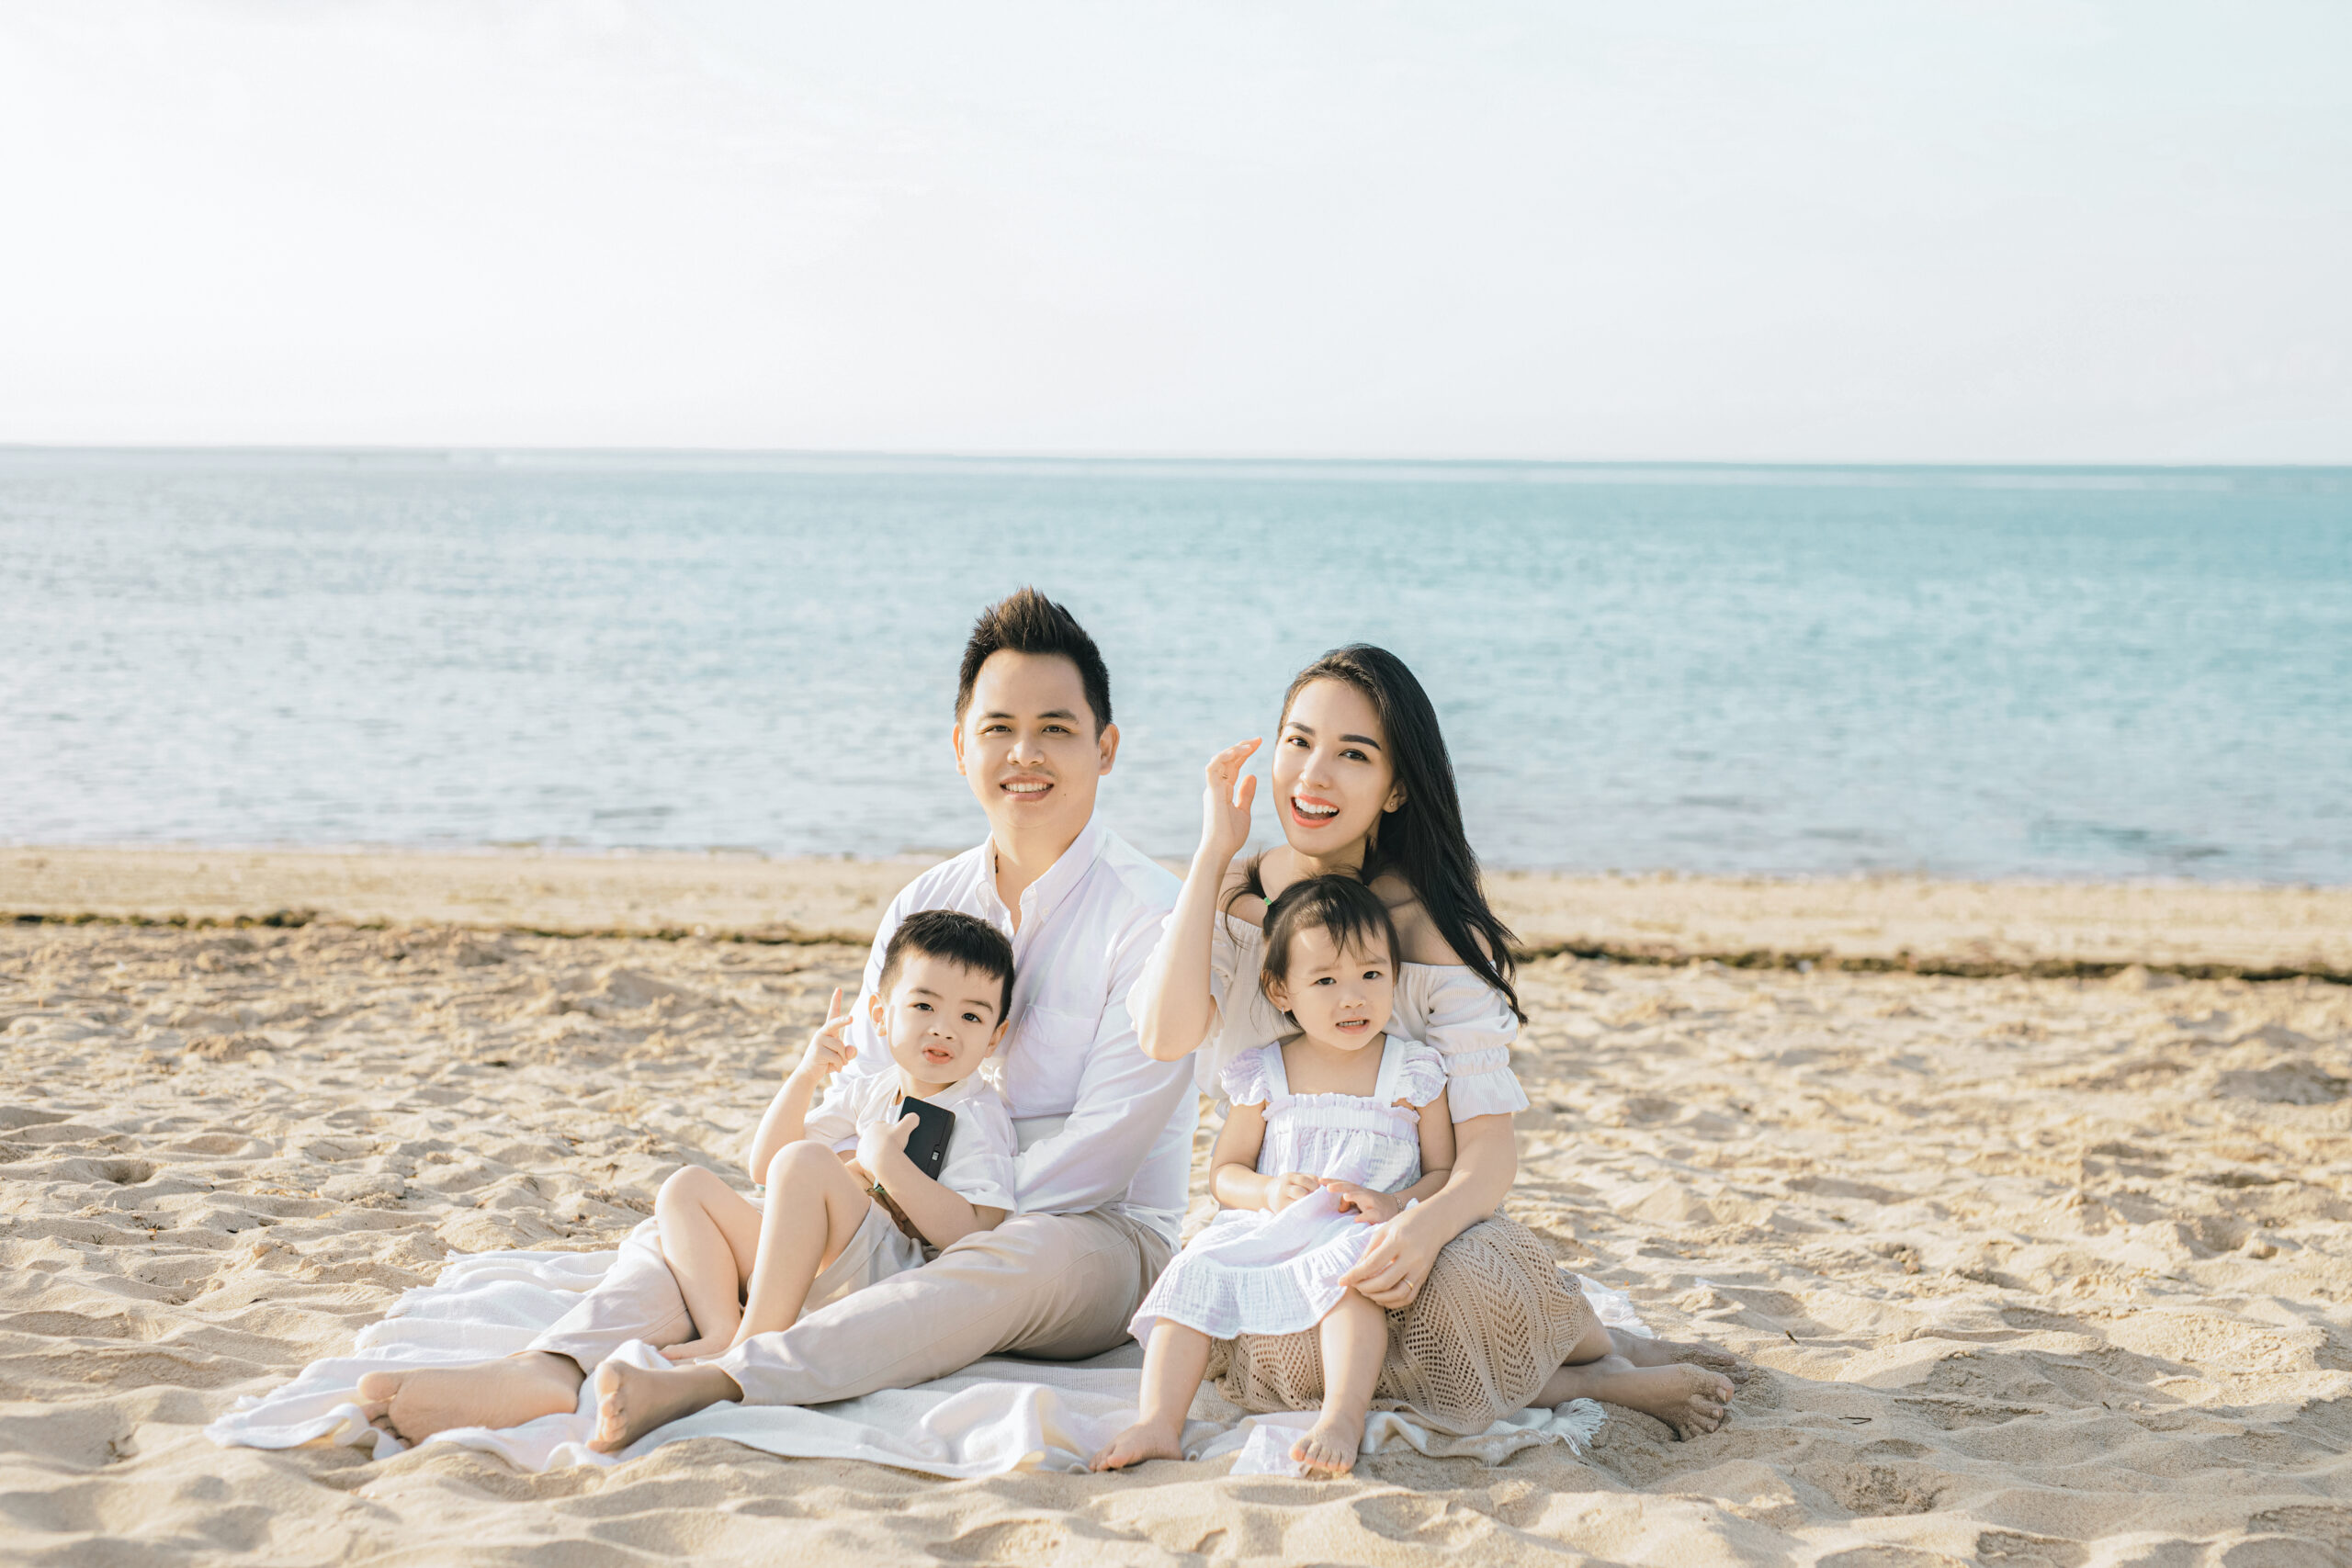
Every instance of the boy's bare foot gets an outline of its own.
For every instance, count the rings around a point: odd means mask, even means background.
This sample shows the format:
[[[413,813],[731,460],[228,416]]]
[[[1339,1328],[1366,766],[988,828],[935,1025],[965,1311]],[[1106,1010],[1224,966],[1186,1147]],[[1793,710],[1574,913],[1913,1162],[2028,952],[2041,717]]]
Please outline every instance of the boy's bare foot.
[[[688,1363],[724,1354],[731,1346],[731,1340],[713,1337],[699,1337],[695,1339],[662,1348],[661,1354],[674,1363]]]
[[[469,1427],[510,1427],[549,1415],[571,1413],[576,1409],[582,1371],[568,1357],[542,1351],[465,1366],[370,1372],[356,1385],[363,1411],[373,1425],[413,1445],[442,1430]]]
[[[1172,1432],[1163,1424],[1148,1424],[1139,1421],[1120,1432],[1092,1461],[1090,1468],[1096,1472],[1124,1468],[1150,1460],[1184,1458],[1181,1445],[1181,1427]]]
[[[1656,1367],[1635,1367],[1624,1357],[1611,1355],[1588,1364],[1564,1367],[1544,1385],[1542,1401],[1552,1405],[1582,1396],[1630,1407],[1665,1422],[1681,1439],[1713,1431],[1724,1423],[1735,1387],[1724,1374],[1678,1361]]]
[[[1290,1457],[1308,1469],[1311,1474],[1330,1477],[1350,1473],[1357,1457],[1364,1427],[1364,1416],[1326,1411],[1316,1423],[1292,1448]]]
[[[1679,1363],[1698,1366],[1730,1378],[1736,1383],[1744,1383],[1753,1368],[1747,1361],[1734,1353],[1708,1344],[1646,1337],[1612,1328],[1609,1331],[1615,1351],[1638,1367],[1654,1367]]]
[[[651,1431],[715,1404],[741,1398],[741,1391],[731,1377],[715,1367],[699,1365],[663,1370],[644,1369],[609,1359],[600,1365],[594,1377],[597,1404],[595,1428],[589,1446],[600,1452],[614,1453],[624,1450]]]

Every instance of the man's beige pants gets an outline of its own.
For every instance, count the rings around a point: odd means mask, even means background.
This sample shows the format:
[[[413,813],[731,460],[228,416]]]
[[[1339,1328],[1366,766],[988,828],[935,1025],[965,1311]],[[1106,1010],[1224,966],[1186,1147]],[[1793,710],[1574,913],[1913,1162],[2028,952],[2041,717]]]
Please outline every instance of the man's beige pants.
[[[714,1362],[739,1383],[749,1404],[813,1404],[909,1386],[950,1373],[990,1354],[1012,1352],[1049,1359],[1079,1359],[1108,1350],[1127,1339],[1129,1321],[1173,1252],[1170,1244],[1151,1229],[1119,1213],[1095,1211],[1069,1215],[1023,1214],[956,1242],[924,1267],[893,1276],[811,1313],[786,1330],[755,1337]],[[588,1373],[622,1344],[638,1338],[663,1348],[696,1334],[677,1284],[660,1251],[656,1221],[648,1220],[629,1235],[607,1277],[528,1348],[566,1355]]]

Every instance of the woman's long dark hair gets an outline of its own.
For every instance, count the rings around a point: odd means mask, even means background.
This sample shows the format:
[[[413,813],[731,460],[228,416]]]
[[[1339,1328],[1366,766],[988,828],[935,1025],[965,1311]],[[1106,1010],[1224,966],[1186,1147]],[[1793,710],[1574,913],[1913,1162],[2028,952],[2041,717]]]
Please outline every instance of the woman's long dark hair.
[[[1461,961],[1506,998],[1517,1017],[1525,1021],[1513,982],[1512,933],[1490,908],[1464,828],[1454,773],[1433,706],[1410,669],[1392,652],[1369,644],[1354,644],[1330,650],[1297,674],[1285,694],[1281,713],[1284,721],[1300,691],[1316,681],[1340,681],[1360,691],[1374,707],[1404,804],[1379,820],[1360,874],[1367,884],[1385,872],[1394,872],[1411,888],[1440,935]],[[1246,870],[1245,888],[1263,897],[1260,868],[1254,859]]]

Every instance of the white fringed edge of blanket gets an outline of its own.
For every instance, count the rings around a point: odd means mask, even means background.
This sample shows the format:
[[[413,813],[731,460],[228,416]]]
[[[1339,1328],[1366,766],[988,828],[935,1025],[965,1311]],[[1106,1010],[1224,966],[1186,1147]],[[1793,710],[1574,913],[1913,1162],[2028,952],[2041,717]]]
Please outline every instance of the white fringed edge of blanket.
[[[593,1381],[583,1384],[581,1408],[509,1428],[453,1428],[425,1441],[498,1454],[520,1471],[613,1464],[691,1438],[719,1437],[787,1458],[855,1458],[947,1478],[977,1478],[1020,1469],[1078,1472],[1134,1416],[1139,1379],[1134,1366],[1069,1365],[989,1359],[933,1382],[816,1407],[719,1404],[656,1431],[616,1456],[586,1447],[593,1426]],[[518,1352],[605,1275],[616,1253],[503,1252],[453,1258],[435,1285],[407,1291],[383,1320],[359,1332],[350,1356],[322,1359],[269,1394],[244,1397],[205,1430],[220,1445],[280,1449],[317,1442],[368,1447],[379,1461],[402,1451],[405,1444],[367,1423],[356,1393],[364,1374],[467,1364]],[[1582,1454],[1606,1420],[1599,1404],[1581,1399],[1551,1410],[1531,1406],[1470,1437],[1430,1431],[1398,1412],[1375,1412],[1367,1422],[1366,1454],[1407,1447],[1434,1457],[1474,1457],[1493,1464],[1530,1446],[1557,1441]],[[1185,1428],[1186,1457],[1204,1461],[1238,1453],[1234,1473],[1297,1473],[1286,1451],[1313,1416],[1287,1413],[1247,1417],[1230,1427],[1196,1419]],[[1604,1325],[1648,1337],[1628,1297],[1596,1281],[1576,1276]],[[617,1354],[639,1366],[668,1366],[651,1347],[634,1343]]]

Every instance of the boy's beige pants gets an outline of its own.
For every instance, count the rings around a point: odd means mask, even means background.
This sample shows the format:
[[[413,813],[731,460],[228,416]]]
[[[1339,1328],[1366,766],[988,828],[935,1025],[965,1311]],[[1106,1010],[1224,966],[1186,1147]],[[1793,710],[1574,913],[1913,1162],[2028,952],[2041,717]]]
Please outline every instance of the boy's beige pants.
[[[715,1362],[739,1383],[747,1404],[814,1404],[910,1385],[953,1372],[988,1355],[1011,1352],[1051,1359],[1080,1359],[1111,1348],[1127,1339],[1128,1323],[1173,1250],[1155,1231],[1118,1213],[1097,1211],[1068,1215],[1022,1214],[956,1242],[924,1267],[890,1277],[808,1314],[787,1330],[756,1337]],[[694,1327],[673,1277],[660,1252],[656,1222],[649,1220],[630,1234],[605,1279],[528,1348],[568,1356],[588,1373],[624,1342],[642,1338],[659,1348],[695,1337]]]

